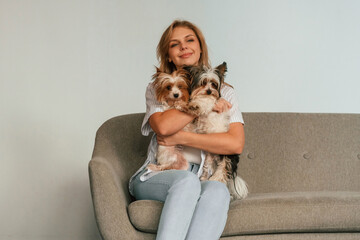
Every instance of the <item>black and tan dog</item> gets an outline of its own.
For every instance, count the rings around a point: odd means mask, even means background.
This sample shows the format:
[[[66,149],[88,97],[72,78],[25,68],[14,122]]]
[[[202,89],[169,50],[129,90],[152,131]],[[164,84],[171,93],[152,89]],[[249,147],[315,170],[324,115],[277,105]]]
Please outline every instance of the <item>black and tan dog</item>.
[[[222,84],[224,84],[224,78],[227,71],[227,66],[225,62],[215,68],[209,68],[202,66],[187,67],[186,69],[191,73],[190,101],[188,107],[188,112],[196,116],[194,131],[198,133],[213,133],[228,132],[230,116],[229,111],[218,113],[213,111],[215,105],[221,96],[220,92]],[[200,180],[213,180],[222,182],[227,184],[231,195],[233,199],[237,199],[246,198],[248,191],[245,181],[238,176],[237,175],[237,167],[239,160],[239,155],[219,155],[207,152],[202,174]]]

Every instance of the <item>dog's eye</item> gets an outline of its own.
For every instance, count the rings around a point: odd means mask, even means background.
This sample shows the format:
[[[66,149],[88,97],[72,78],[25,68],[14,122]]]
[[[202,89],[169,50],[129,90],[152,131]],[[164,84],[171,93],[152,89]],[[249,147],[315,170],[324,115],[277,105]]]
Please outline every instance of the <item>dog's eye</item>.
[[[171,86],[167,86],[166,88],[167,90],[171,90]]]
[[[207,81],[205,79],[202,83],[202,87],[203,86],[207,85]]]
[[[218,88],[218,84],[214,83],[212,83],[212,88],[213,86],[216,90]]]

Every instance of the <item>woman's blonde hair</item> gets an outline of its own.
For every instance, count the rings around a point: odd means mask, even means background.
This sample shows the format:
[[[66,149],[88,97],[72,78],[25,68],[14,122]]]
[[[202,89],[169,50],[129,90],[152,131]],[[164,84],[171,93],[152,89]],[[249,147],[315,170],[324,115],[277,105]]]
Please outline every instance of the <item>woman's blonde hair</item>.
[[[198,40],[199,40],[201,52],[200,57],[198,64],[203,65],[210,67],[210,63],[208,55],[208,51],[204,36],[198,27],[188,21],[182,20],[175,20],[165,31],[162,36],[158,44],[157,49],[157,57],[159,61],[160,65],[159,67],[160,71],[168,73],[172,73],[176,68],[174,63],[168,61],[169,57],[169,48],[170,40],[173,30],[177,27],[185,27],[193,30]]]

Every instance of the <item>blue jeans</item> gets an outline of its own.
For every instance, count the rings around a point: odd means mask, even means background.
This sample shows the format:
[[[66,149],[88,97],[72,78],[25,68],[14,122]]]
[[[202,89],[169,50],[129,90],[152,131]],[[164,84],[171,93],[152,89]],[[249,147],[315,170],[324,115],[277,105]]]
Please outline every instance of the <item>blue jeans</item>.
[[[133,182],[134,195],[137,200],[156,200],[164,202],[156,238],[158,240],[206,240],[219,239],[225,227],[230,200],[230,194],[225,184],[217,181],[207,181],[201,182],[195,173],[198,169],[198,164],[190,164],[189,170],[170,170],[164,171],[143,182],[139,178],[142,174],[141,172]]]

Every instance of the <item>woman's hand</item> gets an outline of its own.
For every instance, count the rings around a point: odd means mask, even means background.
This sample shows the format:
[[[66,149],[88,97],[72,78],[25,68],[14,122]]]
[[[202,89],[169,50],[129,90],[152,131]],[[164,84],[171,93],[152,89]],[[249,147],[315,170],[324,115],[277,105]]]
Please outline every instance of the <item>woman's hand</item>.
[[[183,131],[178,131],[177,133],[167,136],[157,135],[157,140],[159,145],[168,146],[173,146],[178,145],[182,143],[182,135]]]
[[[228,111],[230,108],[231,110],[232,104],[225,100],[226,99],[220,98],[216,103],[213,109],[213,111],[220,113]]]

